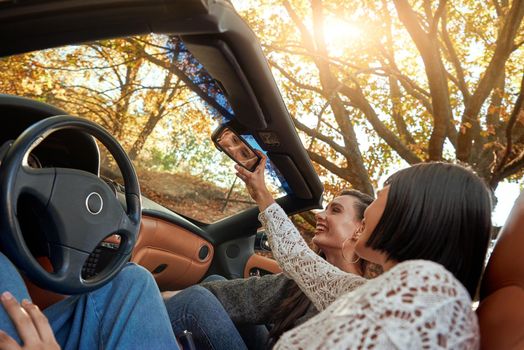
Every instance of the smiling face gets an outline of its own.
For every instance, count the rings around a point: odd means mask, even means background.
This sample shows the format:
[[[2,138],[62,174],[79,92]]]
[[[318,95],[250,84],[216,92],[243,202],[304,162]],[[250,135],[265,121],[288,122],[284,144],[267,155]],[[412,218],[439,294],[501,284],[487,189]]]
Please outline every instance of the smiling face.
[[[315,234],[313,241],[326,255],[330,254],[330,250],[341,250],[344,241],[349,237],[350,239],[359,226],[360,222],[355,207],[355,205],[358,199],[350,195],[343,195],[335,198],[329,203],[325,210],[316,214],[316,227]],[[347,246],[352,243],[346,243]]]
[[[387,202],[390,186],[387,186],[377,192],[377,197],[367,208],[364,213],[364,218],[361,226],[356,235],[358,239],[355,248],[357,254],[362,258],[375,263],[383,265],[386,260],[386,256],[383,252],[379,252],[369,247],[366,247],[366,243],[378,224],[384,212]]]

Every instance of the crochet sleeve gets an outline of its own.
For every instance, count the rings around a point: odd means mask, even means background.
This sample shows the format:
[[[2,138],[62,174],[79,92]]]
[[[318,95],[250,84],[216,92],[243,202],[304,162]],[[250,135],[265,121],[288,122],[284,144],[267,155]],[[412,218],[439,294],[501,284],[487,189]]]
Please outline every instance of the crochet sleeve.
[[[330,264],[315,253],[309,248],[294,225],[280,206],[274,202],[259,215],[259,219],[265,227],[273,254],[286,275],[294,280],[319,310],[324,309],[342,294],[352,290],[367,282],[363,277],[345,272]]]

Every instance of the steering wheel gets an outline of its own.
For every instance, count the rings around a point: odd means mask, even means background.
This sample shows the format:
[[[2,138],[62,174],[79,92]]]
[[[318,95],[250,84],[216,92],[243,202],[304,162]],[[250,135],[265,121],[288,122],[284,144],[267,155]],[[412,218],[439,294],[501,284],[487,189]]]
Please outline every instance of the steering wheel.
[[[17,267],[24,271],[29,278],[42,287],[63,294],[73,294],[84,293],[100,287],[112,279],[128,260],[136,241],[140,227],[141,213],[140,189],[136,173],[130,160],[118,141],[103,128],[92,122],[82,118],[67,116],[54,116],[40,121],[27,128],[15,141],[7,153],[0,167],[0,239],[5,253]],[[45,168],[37,169],[29,167],[27,160],[31,151],[52,133],[64,129],[75,129],[93,136],[103,144],[115,159],[124,179],[126,209],[120,202],[113,191],[100,177],[85,171],[63,168]],[[46,208],[41,229],[46,235],[53,272],[47,272],[35,259],[26,245],[17,215],[18,205],[21,196],[29,196],[33,204]],[[121,238],[119,247],[110,263],[94,277],[85,279],[82,276],[82,269],[88,258],[102,240],[113,234],[118,234]]]

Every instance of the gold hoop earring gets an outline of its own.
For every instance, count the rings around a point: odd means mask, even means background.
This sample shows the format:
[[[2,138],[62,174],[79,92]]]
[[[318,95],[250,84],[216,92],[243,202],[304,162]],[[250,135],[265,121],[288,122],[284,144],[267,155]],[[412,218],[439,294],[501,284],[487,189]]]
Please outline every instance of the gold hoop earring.
[[[351,264],[355,264],[359,262],[360,261],[360,257],[355,251],[355,255],[357,255],[357,258],[353,261],[347,259],[344,253],[345,249],[344,250],[346,243],[350,238],[349,237],[345,239],[342,245],[341,250],[342,256],[345,261]]]

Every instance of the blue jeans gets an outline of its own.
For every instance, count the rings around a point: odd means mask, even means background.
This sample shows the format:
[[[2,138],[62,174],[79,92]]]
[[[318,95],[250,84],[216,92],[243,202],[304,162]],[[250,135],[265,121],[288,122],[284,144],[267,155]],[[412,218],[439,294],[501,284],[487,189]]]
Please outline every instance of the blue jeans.
[[[219,300],[208,289],[195,285],[182,291],[165,301],[167,310],[176,335],[180,336],[185,329],[192,332],[197,349],[211,350],[230,349],[242,349],[259,350],[267,348],[269,334],[266,326],[253,324],[235,325]],[[210,275],[202,282],[208,282],[226,279],[220,275]]]
[[[242,338],[243,341],[249,350],[266,350],[268,347],[269,337],[269,333],[268,329],[266,325],[258,324],[235,324],[236,329]],[[226,278],[220,275],[210,275],[201,282],[209,282],[221,280],[227,280]],[[217,303],[216,305],[222,306],[219,300],[211,293],[211,300],[206,302],[213,303]],[[228,317],[229,320],[229,314]]]
[[[157,286],[150,273],[145,269],[134,264],[128,264],[123,269],[112,281],[93,292],[70,297],[47,308],[44,312],[48,319],[58,342],[62,349],[77,349],[81,350],[104,349],[179,349]],[[9,291],[20,301],[24,299],[29,299],[29,295],[17,270],[5,256],[0,253],[0,292]],[[17,332],[4,309],[0,306],[0,328],[20,342]]]
[[[184,330],[188,330],[192,332],[195,343],[197,349],[202,350],[210,349],[215,350],[225,349],[230,350],[247,350],[246,346],[232,321],[220,302],[211,292],[201,286],[195,285],[182,291],[165,301],[168,314],[174,331],[177,336],[181,335]]]

